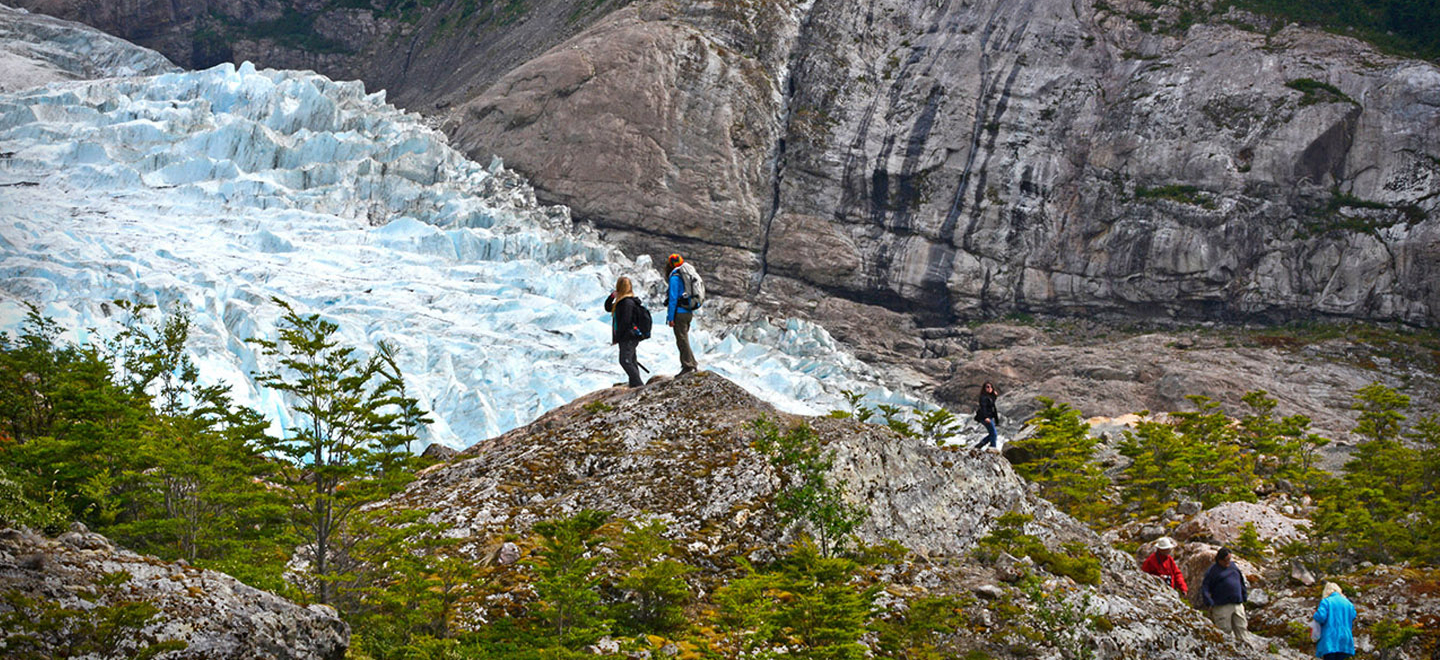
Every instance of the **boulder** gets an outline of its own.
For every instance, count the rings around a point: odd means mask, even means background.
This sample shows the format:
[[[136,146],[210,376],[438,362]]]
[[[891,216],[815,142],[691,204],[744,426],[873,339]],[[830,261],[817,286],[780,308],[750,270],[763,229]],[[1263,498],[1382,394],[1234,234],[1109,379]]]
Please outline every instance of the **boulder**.
[[[1178,527],[1173,535],[1179,540],[1208,542],[1228,546],[1239,540],[1243,529],[1248,524],[1253,524],[1260,539],[1274,547],[1305,539],[1309,521],[1290,517],[1265,504],[1245,502],[1230,502],[1216,506],[1197,515]]]
[[[143,556],[114,546],[108,539],[77,524],[54,540],[28,530],[0,529],[0,592],[57,604],[62,607],[84,609],[126,602],[145,602],[157,608],[156,616],[110,642],[115,650],[130,653],[141,645],[167,641],[182,641],[186,648],[162,655],[166,659],[227,660],[262,658],[273,660],[342,660],[349,642],[349,629],[332,608],[320,605],[301,606],[273,594],[252,588],[225,574]],[[24,623],[16,629],[0,631],[0,651],[5,650],[3,639],[12,634],[35,634],[47,654],[73,640],[54,638],[42,626],[30,630]],[[107,585],[107,576],[121,576],[119,584]]]

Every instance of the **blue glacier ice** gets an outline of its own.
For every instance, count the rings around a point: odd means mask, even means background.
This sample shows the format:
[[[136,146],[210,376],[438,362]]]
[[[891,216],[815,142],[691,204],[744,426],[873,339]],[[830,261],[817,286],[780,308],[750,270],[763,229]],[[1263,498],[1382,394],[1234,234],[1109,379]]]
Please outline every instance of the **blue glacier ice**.
[[[122,297],[191,310],[196,329],[192,352],[206,383],[228,383],[237,397],[286,427],[285,406],[275,393],[257,388],[250,374],[268,366],[244,339],[272,336],[280,312],[273,295],[339,323],[345,341],[367,350],[380,340],[396,345],[409,386],[436,419],[427,440],[461,447],[516,427],[577,396],[622,380],[601,303],[618,275],[630,275],[652,310],[662,305],[662,278],[646,257],[634,261],[601,241],[592,229],[572,223],[567,208],[540,206],[528,184],[497,162],[481,165],[450,148],[443,135],[354,82],[335,82],[313,73],[259,70],[248,64],[191,72],[59,82],[0,95],[0,326],[13,331],[22,321],[28,300],[82,341],[112,335],[120,326],[109,301]],[[841,389],[864,390],[880,401],[906,401],[817,326],[797,319],[724,325],[725,300],[699,316],[691,336],[702,367],[720,373],[785,411],[815,413],[841,406]],[[657,374],[678,371],[674,348],[660,325],[655,339],[641,344],[639,360]]]

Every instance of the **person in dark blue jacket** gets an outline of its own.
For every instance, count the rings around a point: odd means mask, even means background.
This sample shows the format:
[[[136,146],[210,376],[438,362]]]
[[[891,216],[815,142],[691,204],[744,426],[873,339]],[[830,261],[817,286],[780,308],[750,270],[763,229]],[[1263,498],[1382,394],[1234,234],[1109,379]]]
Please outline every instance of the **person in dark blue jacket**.
[[[1316,640],[1315,656],[1324,660],[1344,660],[1355,655],[1355,647],[1353,633],[1353,623],[1357,615],[1356,610],[1353,605],[1344,595],[1340,586],[1332,582],[1326,582],[1322,592],[1322,599],[1312,618],[1318,626],[1319,636]]]
[[[1229,548],[1221,548],[1216,554],[1214,563],[1207,571],[1202,582],[1201,592],[1203,604],[1211,609],[1211,619],[1223,633],[1233,634],[1237,641],[1248,645],[1248,624],[1244,607],[1248,594],[1248,589],[1243,575],[1232,559]]]
[[[681,303],[688,293],[685,288],[685,282],[679,270],[685,261],[679,254],[671,254],[668,259],[668,299],[666,323],[673,328],[681,365],[680,376],[696,371],[698,367],[688,339],[688,333],[692,320],[693,312]]]
[[[975,418],[987,429],[988,433],[974,448],[981,448],[987,446],[992,449],[997,448],[997,437],[998,411],[996,405],[998,393],[992,383],[987,381],[982,386]]]

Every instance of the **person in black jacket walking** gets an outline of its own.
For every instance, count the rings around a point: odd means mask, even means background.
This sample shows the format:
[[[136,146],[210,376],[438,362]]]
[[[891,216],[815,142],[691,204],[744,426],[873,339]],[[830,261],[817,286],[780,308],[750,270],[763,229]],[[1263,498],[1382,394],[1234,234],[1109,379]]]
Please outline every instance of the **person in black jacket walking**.
[[[1203,579],[1201,590],[1203,604],[1211,609],[1211,619],[1222,633],[1233,634],[1237,641],[1248,645],[1248,624],[1244,607],[1248,594],[1248,589],[1243,574],[1235,564],[1228,548],[1220,548],[1215,557],[1215,561],[1207,571]]]
[[[635,324],[634,317],[638,301],[634,295],[631,281],[626,277],[619,277],[616,283],[615,289],[606,300],[604,304],[605,311],[612,313],[612,345],[619,344],[619,361],[628,378],[628,386],[633,388],[645,385],[639,374],[637,349],[640,339],[634,331]]]
[[[974,447],[979,448],[987,446],[994,449],[997,445],[997,434],[996,425],[998,421],[998,411],[996,407],[996,400],[999,395],[993,384],[987,381],[983,384],[979,397],[979,403],[974,419],[985,426],[989,434]]]

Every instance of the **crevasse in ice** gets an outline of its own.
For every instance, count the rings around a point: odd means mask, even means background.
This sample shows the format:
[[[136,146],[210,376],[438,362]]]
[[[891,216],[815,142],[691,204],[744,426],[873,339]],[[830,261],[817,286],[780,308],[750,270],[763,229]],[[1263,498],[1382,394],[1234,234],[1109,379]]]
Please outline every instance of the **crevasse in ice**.
[[[564,208],[539,206],[527,184],[496,162],[483,167],[448,147],[443,136],[355,83],[335,82],[314,73],[259,71],[249,64],[147,77],[59,83],[0,96],[0,330],[15,330],[31,301],[85,342],[118,331],[111,300],[125,298],[190,309],[196,328],[192,349],[205,381],[230,383],[238,400],[258,408],[282,428],[292,423],[276,393],[256,388],[251,373],[265,367],[246,337],[272,338],[280,312],[273,295],[339,323],[346,343],[367,348],[382,340],[396,345],[411,392],[434,414],[428,439],[460,447],[518,426],[579,395],[621,380],[601,303],[618,275],[631,275],[662,323],[661,277],[645,257],[633,262],[571,222]],[[720,328],[702,312],[691,335],[702,365],[734,380],[782,409],[812,413],[838,406],[840,389],[862,389],[883,400],[900,400],[817,326],[799,321]],[[641,343],[640,361],[656,373],[674,373],[679,367],[666,328],[657,322],[655,339]]]

